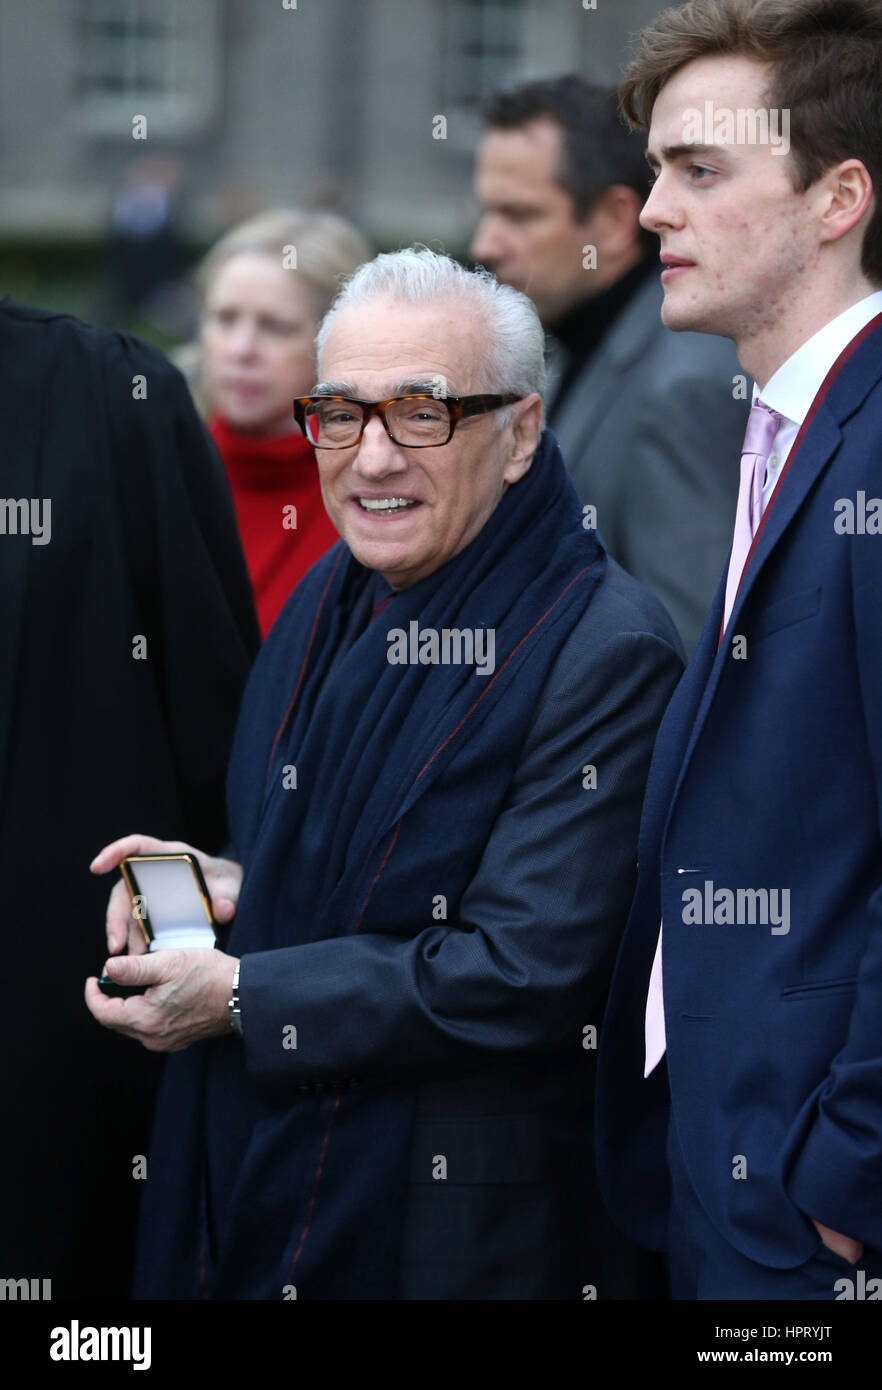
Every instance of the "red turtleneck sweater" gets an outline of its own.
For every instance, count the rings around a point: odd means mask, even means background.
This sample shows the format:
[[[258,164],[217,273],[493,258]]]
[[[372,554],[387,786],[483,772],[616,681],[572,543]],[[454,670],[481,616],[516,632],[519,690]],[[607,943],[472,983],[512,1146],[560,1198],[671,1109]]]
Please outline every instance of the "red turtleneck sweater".
[[[208,427],[221,456],[232,493],[239,532],[255,598],[261,634],[265,636],[300,577],[338,540],[338,534],[324,510],[314,449],[299,433],[264,438],[238,432],[223,418],[215,415],[208,420]]]

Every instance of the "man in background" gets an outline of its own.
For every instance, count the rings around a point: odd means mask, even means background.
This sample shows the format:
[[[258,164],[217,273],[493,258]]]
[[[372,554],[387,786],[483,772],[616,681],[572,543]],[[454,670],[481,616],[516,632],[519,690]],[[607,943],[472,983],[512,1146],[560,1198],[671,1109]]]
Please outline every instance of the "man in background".
[[[125,1298],[129,1292],[134,1222],[147,1149],[159,1059],[95,1028],[82,1000],[81,979],[103,961],[106,888],[87,871],[101,844],[143,822],[219,849],[225,844],[224,774],[239,701],[259,637],[224,473],[179,374],[159,353],[129,337],[0,299],[0,414],[4,497],[0,503],[0,875],[3,886],[6,1053],[0,1095],[6,1125],[0,1170],[0,1258],[4,1277],[50,1280],[51,1298]]]
[[[548,418],[583,502],[596,508],[596,525],[614,558],[660,597],[674,619],[688,652],[695,647],[729,547],[738,490],[729,462],[740,447],[747,417],[746,389],[732,344],[724,339],[668,332],[660,320],[661,290],[658,236],[643,230],[637,220],[651,184],[642,140],[620,121],[615,92],[570,75],[532,82],[492,97],[485,111],[487,130],[478,152],[475,187],[483,212],[471,246],[472,258],[532,298],[553,341]]]

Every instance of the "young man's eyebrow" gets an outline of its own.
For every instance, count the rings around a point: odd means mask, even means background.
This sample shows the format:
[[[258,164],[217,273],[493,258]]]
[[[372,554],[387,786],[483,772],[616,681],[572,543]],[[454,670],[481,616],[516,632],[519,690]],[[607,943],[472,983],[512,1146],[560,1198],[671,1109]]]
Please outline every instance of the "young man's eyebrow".
[[[661,155],[668,163],[685,156],[704,156],[719,157],[726,152],[726,147],[719,145],[713,145],[694,143],[683,143],[664,147]],[[658,169],[660,165],[658,157],[646,149],[645,156],[651,168]]]

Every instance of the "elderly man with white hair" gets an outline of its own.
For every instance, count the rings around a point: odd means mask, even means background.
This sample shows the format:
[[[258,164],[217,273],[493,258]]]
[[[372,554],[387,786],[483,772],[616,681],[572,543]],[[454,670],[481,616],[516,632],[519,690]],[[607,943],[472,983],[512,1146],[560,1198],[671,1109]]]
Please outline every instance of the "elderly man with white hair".
[[[138,955],[122,885],[113,890],[108,911],[108,972],[117,982],[149,986],[139,998],[107,998],[87,981],[86,1000],[99,1022],[169,1054],[145,1183],[135,1294],[147,1298],[577,1299],[636,1294],[637,1269],[607,1221],[593,1185],[593,1051],[616,948],[633,893],[641,802],[656,730],[682,666],[676,632],[658,602],[608,558],[574,491],[553,436],[542,428],[543,332],[532,304],[519,292],[421,247],[376,257],[346,282],[317,335],[320,382],[294,411],[315,452],[325,506],[342,539],[299,583],[262,648],[244,697],[229,772],[230,858],[199,856],[224,937],[217,951],[175,950]],[[92,868],[107,873],[127,854],[171,847],[143,834],[106,846]]]

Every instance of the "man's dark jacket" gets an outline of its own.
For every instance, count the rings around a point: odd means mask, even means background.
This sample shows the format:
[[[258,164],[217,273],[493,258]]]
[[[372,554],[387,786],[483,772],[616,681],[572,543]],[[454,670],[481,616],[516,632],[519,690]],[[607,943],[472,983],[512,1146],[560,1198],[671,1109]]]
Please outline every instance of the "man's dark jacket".
[[[633,890],[638,815],[655,731],[682,668],[673,627],[655,599],[616,566],[582,524],[581,506],[548,431],[527,476],[508,490],[478,536],[442,568],[399,594],[322,681],[322,663],[332,660],[347,588],[365,584],[364,573],[341,542],[303,580],[264,645],[243,703],[228,782],[231,829],[245,872],[228,951],[240,957],[243,1038],[212,1038],[170,1058],[160,1101],[139,1243],[137,1297],[282,1299],[423,1298],[581,1299],[589,1285],[603,1298],[623,1287],[622,1243],[610,1228],[594,1191],[591,1128],[594,1045],[611,963]],[[418,614],[421,628],[493,626],[496,670],[484,676],[462,666],[390,665],[387,630],[405,630]]]
[[[87,867],[99,847],[137,829],[218,849],[225,843],[224,775],[238,704],[259,636],[224,474],[178,373],[159,353],[125,335],[100,330],[70,318],[0,300],[0,429],[3,499],[50,502],[48,544],[20,531],[22,508],[4,508],[0,548],[0,873],[3,897],[6,1056],[0,1098],[6,1129],[2,1147],[0,1261],[3,1277],[50,1279],[53,1299],[74,1296],[126,1297],[129,1288],[133,1223],[140,1188],[136,1158],[146,1152],[159,1057],[95,1024],[82,999],[85,977],[99,973],[106,956],[104,919],[112,878],[91,876]]]

